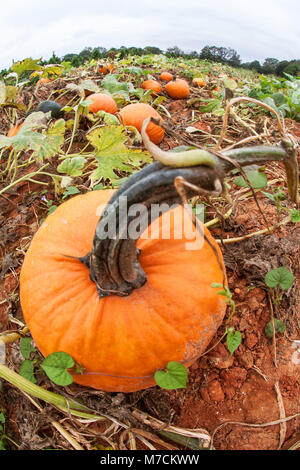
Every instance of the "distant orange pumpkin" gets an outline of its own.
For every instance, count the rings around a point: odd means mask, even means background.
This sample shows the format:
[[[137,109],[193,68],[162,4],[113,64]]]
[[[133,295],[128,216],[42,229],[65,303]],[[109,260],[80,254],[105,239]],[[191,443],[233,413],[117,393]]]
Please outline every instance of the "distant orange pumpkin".
[[[186,98],[190,95],[190,91],[188,83],[185,80],[181,79],[177,79],[171,81],[166,84],[165,89],[167,93],[171,98],[176,99],[182,99]]]
[[[151,116],[158,118],[162,118],[159,114],[151,105],[144,103],[135,103],[125,106],[120,112],[120,116],[125,126],[133,126],[137,128],[140,133],[142,126],[145,119]],[[151,122],[147,128],[147,133],[151,141],[156,144],[159,144],[163,138],[165,132],[163,128]]]
[[[101,74],[105,74],[112,73],[114,72],[114,68],[113,64],[109,64],[111,63],[107,64],[100,64],[98,68],[98,72]]]
[[[168,82],[172,80],[173,79],[173,75],[171,73],[167,72],[163,72],[161,73],[159,78],[164,81]]]
[[[52,81],[48,78],[42,78],[38,80],[36,84],[36,86],[49,83],[50,82]]]
[[[12,137],[16,135],[17,135],[17,134],[23,123],[20,123],[20,124],[16,126],[12,126],[9,130],[7,134],[7,137]]]
[[[152,89],[154,93],[158,94],[162,91],[162,87],[160,83],[155,80],[151,79],[147,80],[145,80],[141,85],[142,88],[148,90]]]
[[[118,109],[117,104],[114,99],[110,96],[104,93],[94,93],[90,95],[89,95],[87,99],[93,103],[89,105],[89,111],[93,113],[95,113],[99,111],[104,111],[113,114],[117,113]]]
[[[201,87],[205,86],[205,82],[202,78],[198,77],[195,77],[192,81],[192,85],[196,86]]]

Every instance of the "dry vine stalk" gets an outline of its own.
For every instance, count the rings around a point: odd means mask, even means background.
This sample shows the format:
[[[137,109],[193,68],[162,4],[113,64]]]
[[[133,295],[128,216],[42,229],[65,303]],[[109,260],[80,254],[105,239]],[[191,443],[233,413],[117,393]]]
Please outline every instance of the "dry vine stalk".
[[[299,183],[298,170],[298,166],[296,154],[296,147],[285,132],[277,114],[277,118],[279,128],[282,138],[281,146],[254,146],[250,147],[234,148],[224,151],[219,151],[220,144],[225,132],[230,106],[235,102],[242,100],[249,101],[264,105],[269,110],[273,110],[259,101],[245,98],[236,98],[227,105],[222,132],[217,146],[215,150],[209,151],[199,148],[194,149],[181,152],[163,151],[149,140],[146,130],[150,121],[163,127],[163,122],[156,118],[151,117],[144,120],[141,133],[145,147],[155,159],[165,166],[187,168],[187,167],[194,168],[198,166],[203,166],[203,175],[199,182],[200,189],[206,190],[208,175],[204,172],[207,166],[215,169],[214,174],[209,176],[213,178],[210,185],[217,191],[221,184],[224,187],[223,181],[224,175],[236,167],[242,167],[254,164],[261,164],[273,161],[279,161],[284,164],[287,176],[287,182],[289,194],[291,198],[296,204],[300,204],[300,199],[298,191]],[[201,180],[206,181],[206,185],[201,186]]]

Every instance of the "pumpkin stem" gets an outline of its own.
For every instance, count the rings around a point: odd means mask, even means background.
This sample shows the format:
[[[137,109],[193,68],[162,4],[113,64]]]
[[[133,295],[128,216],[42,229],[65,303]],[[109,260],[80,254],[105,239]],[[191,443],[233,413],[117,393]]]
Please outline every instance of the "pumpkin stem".
[[[141,287],[146,281],[146,276],[138,260],[140,251],[136,247],[137,240],[152,221],[170,208],[181,203],[181,199],[174,185],[176,177],[182,177],[191,184],[191,188],[186,192],[189,198],[196,194],[192,186],[200,185],[207,193],[215,193],[221,186],[219,181],[220,177],[215,168],[200,166],[189,168],[180,168],[166,167],[159,162],[155,162],[131,176],[123,186],[114,194],[101,217],[97,226],[94,238],[93,251],[80,260],[90,268],[90,277],[95,282],[100,297],[115,294],[121,296],[130,294],[133,289]],[[159,205],[161,212],[151,210],[152,204]]]
[[[129,295],[133,290],[144,285],[147,279],[145,273],[138,260],[140,252],[135,245],[139,237],[153,220],[167,210],[182,202],[174,183],[177,177],[186,181],[186,199],[198,194],[200,190],[206,194],[214,194],[219,193],[223,185],[224,175],[238,165],[245,166],[252,164],[262,164],[269,161],[282,161],[286,167],[289,193],[294,202],[299,203],[298,184],[298,169],[295,151],[287,142],[280,147],[270,146],[262,146],[232,149],[213,155],[215,164],[210,166],[204,165],[176,167],[172,166],[167,166],[158,161],[151,164],[131,176],[114,194],[110,200],[98,223],[94,238],[92,251],[80,260],[90,268],[90,277],[95,283],[100,297],[108,296],[113,294],[121,296]],[[160,205],[160,211],[150,211],[153,204]]]

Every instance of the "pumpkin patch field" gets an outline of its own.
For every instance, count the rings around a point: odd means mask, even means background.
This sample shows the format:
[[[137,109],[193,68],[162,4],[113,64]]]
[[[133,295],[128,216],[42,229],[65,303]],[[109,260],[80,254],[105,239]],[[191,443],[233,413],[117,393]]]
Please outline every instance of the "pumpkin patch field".
[[[15,63],[0,81],[0,450],[196,450],[300,450],[300,197],[299,192],[300,78],[286,74],[282,77],[260,75],[252,71],[204,60],[158,55],[116,55],[109,62],[93,60],[74,68],[69,61],[46,66],[31,58]]]

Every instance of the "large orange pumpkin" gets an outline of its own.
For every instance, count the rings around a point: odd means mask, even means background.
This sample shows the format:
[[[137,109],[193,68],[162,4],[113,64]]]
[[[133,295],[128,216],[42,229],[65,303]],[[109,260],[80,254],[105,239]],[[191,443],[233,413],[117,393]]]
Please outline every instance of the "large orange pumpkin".
[[[162,118],[159,114],[151,105],[144,103],[134,103],[128,105],[121,109],[120,114],[121,117],[125,126],[133,126],[137,128],[140,133],[142,126],[145,119],[151,116],[158,118]],[[151,141],[156,144],[159,144],[163,138],[165,132],[163,128],[153,123],[150,123],[147,128],[147,133]]]
[[[95,113],[99,111],[103,111],[107,112],[111,114],[115,114],[118,110],[117,104],[114,99],[110,96],[104,93],[94,93],[90,95],[89,95],[87,99],[93,103],[89,105],[89,111],[93,113]]]
[[[179,361],[188,366],[205,350],[223,319],[226,305],[223,299],[210,284],[223,281],[223,272],[219,264],[222,256],[218,246],[206,228],[204,232],[219,254],[218,260],[207,241],[195,250],[186,249],[196,231],[188,224],[184,226],[184,235],[178,236],[183,226],[182,217],[184,209],[179,206],[160,217],[150,225],[152,237],[141,236],[136,245],[135,237],[110,239],[101,236],[111,211],[106,211],[98,223],[100,213],[108,201],[113,202],[118,217],[120,213],[120,196],[127,197],[128,208],[139,202],[147,206],[162,201],[166,193],[172,204],[180,200],[173,184],[174,178],[182,173],[193,176],[190,181],[196,184],[198,167],[192,170],[167,168],[156,162],[133,175],[118,191],[91,191],[83,195],[76,196],[59,206],[43,223],[34,237],[25,258],[20,277],[20,294],[23,313],[36,345],[44,356],[56,351],[65,351],[84,367],[84,372],[73,376],[76,383],[108,391],[132,392],[155,385],[154,374],[158,369],[165,368],[169,361]]]

